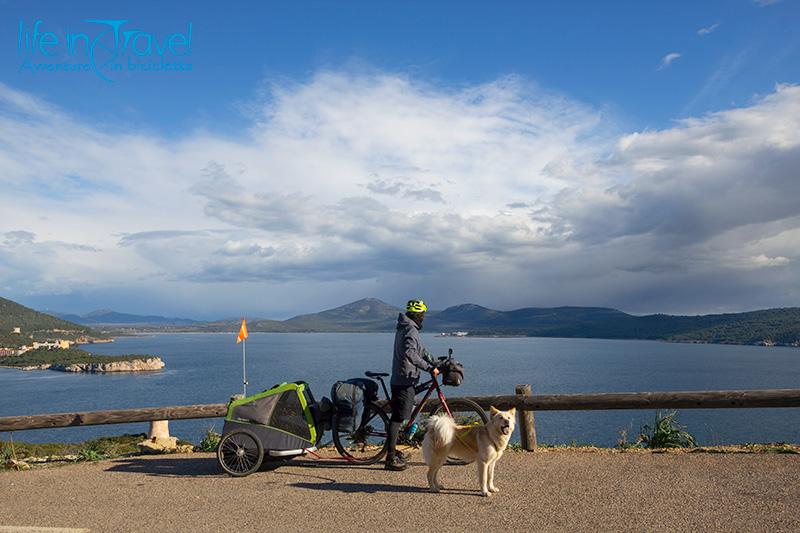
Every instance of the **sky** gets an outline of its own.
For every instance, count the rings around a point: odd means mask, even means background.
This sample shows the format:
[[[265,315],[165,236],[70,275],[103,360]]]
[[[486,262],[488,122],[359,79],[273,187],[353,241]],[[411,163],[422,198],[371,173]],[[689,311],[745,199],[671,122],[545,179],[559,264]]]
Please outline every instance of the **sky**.
[[[498,309],[571,305],[612,307],[633,313],[717,313],[799,305],[800,276],[800,4],[795,0],[731,0],[700,2],[603,2],[566,0],[559,2],[208,2],[144,2],[111,8],[107,2],[0,2],[0,295],[39,309],[83,313],[98,309],[205,319],[238,316],[284,318],[374,296],[396,305],[421,297],[434,309],[470,302]]]

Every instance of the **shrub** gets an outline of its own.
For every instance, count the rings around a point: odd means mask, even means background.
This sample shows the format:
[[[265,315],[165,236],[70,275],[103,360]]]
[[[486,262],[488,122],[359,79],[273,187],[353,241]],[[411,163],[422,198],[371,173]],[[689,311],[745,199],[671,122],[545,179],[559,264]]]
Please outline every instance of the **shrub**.
[[[658,448],[691,448],[697,446],[695,439],[691,434],[686,431],[686,427],[678,423],[675,419],[678,411],[672,411],[664,415],[659,409],[656,413],[654,426],[644,425],[641,429],[641,433],[638,438],[637,442],[651,449]]]
[[[97,440],[93,441],[87,441],[85,446],[77,452],[77,461],[98,461],[107,458],[105,446]]]
[[[4,466],[9,463],[10,463],[12,459],[16,459],[16,455],[14,451],[13,447],[10,443],[2,442],[2,448],[0,448],[0,466]]]
[[[199,447],[201,451],[208,452],[214,452],[217,448],[221,438],[220,434],[214,431],[214,426],[210,426],[206,432],[204,437],[200,443]]]

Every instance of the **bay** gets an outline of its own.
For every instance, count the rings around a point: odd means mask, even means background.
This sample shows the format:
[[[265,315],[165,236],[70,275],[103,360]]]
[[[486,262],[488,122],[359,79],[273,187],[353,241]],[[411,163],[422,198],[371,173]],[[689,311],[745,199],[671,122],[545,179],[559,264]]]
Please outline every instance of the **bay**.
[[[425,333],[422,341],[435,355],[444,355],[450,346],[467,371],[463,386],[444,390],[448,396],[514,393],[515,384],[530,383],[535,393],[561,393],[780,388],[797,388],[800,380],[800,349],[587,339],[440,337]],[[71,374],[53,371],[24,371],[0,368],[0,416],[226,402],[231,395],[242,392],[241,351],[234,334],[159,334],[118,338],[114,343],[85,346],[93,353],[111,355],[135,353],[157,354],[166,362],[166,369],[156,373],[96,374]],[[317,397],[327,396],[334,381],[363,375],[364,370],[390,371],[393,335],[389,333],[252,333],[247,341],[248,393],[256,392],[283,381],[306,380]],[[703,445],[757,442],[800,442],[800,408],[682,410],[677,417]],[[576,443],[615,446],[622,430],[635,437],[642,424],[651,423],[655,411],[540,412],[535,414],[539,442],[554,444]],[[13,438],[33,442],[78,441],[99,436],[146,432],[146,423],[16,432]],[[171,434],[197,443],[209,427],[221,430],[222,420],[171,421]]]

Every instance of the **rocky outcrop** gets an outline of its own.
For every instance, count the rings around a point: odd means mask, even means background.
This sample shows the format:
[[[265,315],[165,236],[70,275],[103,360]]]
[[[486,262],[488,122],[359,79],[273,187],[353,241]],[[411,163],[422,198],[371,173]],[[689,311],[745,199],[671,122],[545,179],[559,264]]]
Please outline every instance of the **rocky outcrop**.
[[[53,365],[49,364],[42,364],[40,365],[36,365],[20,367],[8,367],[11,368],[16,368],[22,370],[43,370],[48,369]]]
[[[0,465],[7,469],[20,470],[27,470],[31,468],[28,462],[21,460],[17,460],[10,457],[4,464]]]
[[[128,372],[157,371],[162,369],[166,365],[158,356],[145,359],[134,359],[127,361],[121,361],[102,363],[83,363],[64,365],[56,364],[50,365],[49,369],[69,372],[105,373],[114,372]]]
[[[177,437],[153,437],[138,443],[139,448],[142,453],[149,454],[183,453],[189,453],[193,452],[194,448],[191,444],[179,444]]]
[[[165,363],[158,357],[150,357],[141,359],[133,359],[126,361],[121,361],[101,363],[94,363],[90,362],[84,363],[63,364],[55,363],[47,363],[38,365],[22,366],[8,366],[6,367],[22,370],[45,370],[47,369],[68,372],[105,373],[116,372],[129,372],[158,371],[165,367]]]
[[[152,372],[164,368],[164,361],[159,357],[149,357],[146,359],[132,359],[129,361],[115,361],[111,363],[74,363],[70,365],[53,364],[24,367],[23,370],[44,370],[48,368],[51,370],[59,370],[62,372],[87,372],[94,374],[104,372]]]

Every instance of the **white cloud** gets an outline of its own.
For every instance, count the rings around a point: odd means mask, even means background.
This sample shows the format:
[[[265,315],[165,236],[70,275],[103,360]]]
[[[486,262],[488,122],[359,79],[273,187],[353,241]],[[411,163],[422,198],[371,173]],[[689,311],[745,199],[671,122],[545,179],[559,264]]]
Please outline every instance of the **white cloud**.
[[[668,67],[676,60],[681,57],[681,54],[676,52],[672,52],[667,54],[662,58],[658,68],[658,70],[662,70]]]
[[[716,30],[719,26],[718,22],[706,27],[703,27],[697,30],[697,35],[702,36],[704,36],[710,34]]]
[[[224,300],[213,307],[221,316],[241,306],[258,308],[265,292],[282,295],[306,309],[369,294],[402,301],[408,292],[428,295],[441,306],[470,300],[496,306],[581,304],[612,305],[635,311],[696,310],[788,304],[798,297],[796,244],[800,231],[800,181],[795,170],[800,167],[800,86],[782,85],[750,106],[685,120],[668,129],[618,135],[607,130],[601,113],[513,77],[459,89],[435,87],[397,75],[322,72],[303,83],[274,85],[265,99],[250,106],[259,113],[246,137],[232,141],[199,131],[177,141],[126,132],[103,131],[28,95],[0,85],[0,203],[0,279],[5,290],[24,294],[135,288],[155,301],[188,301],[185,312],[207,308],[210,296]],[[758,273],[769,267],[774,279]]]
[[[753,0],[754,2],[755,3],[761,7],[765,7],[767,6],[776,4],[782,1],[783,0]]]
[[[786,265],[791,262],[788,258],[780,256],[774,257],[769,257],[761,253],[760,255],[748,258],[751,266],[755,268],[773,267]]]

